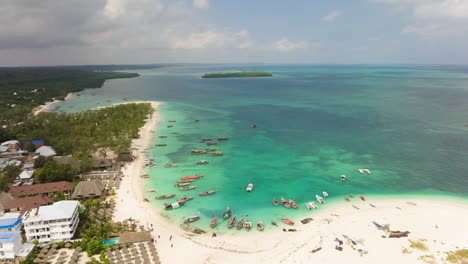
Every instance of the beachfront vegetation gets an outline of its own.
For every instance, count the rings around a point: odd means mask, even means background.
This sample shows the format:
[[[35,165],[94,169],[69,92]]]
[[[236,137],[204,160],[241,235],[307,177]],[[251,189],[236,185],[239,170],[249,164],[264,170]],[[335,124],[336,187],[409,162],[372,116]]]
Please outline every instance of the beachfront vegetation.
[[[147,104],[124,104],[98,110],[67,114],[63,113],[42,113],[39,115],[25,120],[23,124],[12,129],[20,141],[24,142],[42,139],[56,151],[58,155],[68,155],[72,154],[77,158],[81,159],[97,152],[113,151],[116,154],[130,150],[131,140],[139,137],[139,129],[143,126],[148,115],[152,113],[153,109],[149,103]],[[90,162],[84,162],[84,166]]]
[[[16,134],[12,134],[12,132],[9,128],[19,125],[30,115],[32,109],[46,102],[55,99],[63,99],[69,92],[77,92],[89,88],[97,88],[101,87],[106,79],[125,78],[138,77],[137,73],[111,72],[101,72],[85,71],[77,69],[68,69],[52,67],[41,67],[39,68],[0,68],[0,118],[2,126],[0,126],[0,141],[3,141],[15,138]]]
[[[241,72],[236,72],[216,73],[208,73],[201,76],[203,78],[221,78],[240,77],[271,77],[272,75],[271,73],[263,72],[253,72],[245,71],[239,71]]]
[[[446,252],[447,256],[446,260],[452,263],[459,263],[461,264],[468,263],[468,249],[462,249],[456,251]]]
[[[415,241],[413,240],[409,240],[410,244],[410,247],[416,249],[423,251],[427,251],[428,249],[427,245],[423,243],[425,241],[423,240],[419,240]]]
[[[0,192],[5,191],[6,191],[8,185],[19,175],[21,171],[20,167],[12,165],[8,165],[1,171],[0,172]]]

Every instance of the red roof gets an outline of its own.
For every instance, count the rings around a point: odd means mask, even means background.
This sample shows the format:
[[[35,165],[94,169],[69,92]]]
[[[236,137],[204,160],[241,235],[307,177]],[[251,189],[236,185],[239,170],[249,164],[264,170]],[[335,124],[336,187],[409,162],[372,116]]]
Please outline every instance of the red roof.
[[[62,182],[57,182],[41,184],[37,184],[28,186],[22,186],[12,187],[9,192],[10,193],[14,196],[18,197],[21,196],[35,195],[48,193],[68,191],[72,191],[73,185],[71,182],[61,181]]]
[[[27,211],[29,211],[34,208],[37,208],[44,205],[51,203],[51,199],[49,197],[45,196],[35,195],[37,196],[29,197],[19,198],[9,201],[4,207],[4,209],[20,209],[22,215]]]

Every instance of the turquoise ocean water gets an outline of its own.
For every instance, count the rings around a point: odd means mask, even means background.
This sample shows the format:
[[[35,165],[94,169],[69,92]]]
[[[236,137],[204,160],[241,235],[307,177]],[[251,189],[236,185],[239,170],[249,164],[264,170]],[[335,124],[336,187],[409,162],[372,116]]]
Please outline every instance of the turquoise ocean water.
[[[171,202],[184,195],[197,197],[179,209],[164,212],[177,223],[181,223],[184,216],[201,215],[202,219],[194,225],[206,229],[214,211],[219,217],[228,203],[238,217],[242,215],[254,222],[258,220],[279,222],[279,217],[296,218],[310,213],[305,208],[305,202],[315,201],[315,195],[327,191],[330,195],[329,202],[320,208],[344,202],[343,198],[351,193],[369,197],[391,197],[438,196],[464,199],[468,197],[468,126],[463,125],[468,122],[468,67],[444,66],[278,66],[213,65],[205,66],[175,67],[135,71],[143,75],[137,78],[107,81],[102,89],[85,90],[71,100],[56,104],[54,110],[68,112],[77,111],[129,100],[153,100],[165,102],[159,109],[162,116],[161,124],[156,130],[156,135],[168,135],[167,139],[155,137],[153,144],[166,143],[167,147],[153,147],[148,156],[156,160],[157,166],[146,170],[152,176],[147,182],[146,189],[158,189],[159,193],[146,194],[157,208],[162,208],[164,202]],[[245,78],[201,79],[203,73],[229,70],[261,70],[273,73],[273,78]],[[216,138],[220,136],[231,136],[229,140],[212,147],[224,152],[224,156],[192,155],[189,150],[207,148],[205,144],[199,142],[201,137]],[[203,179],[196,181],[197,188],[189,191],[180,191],[172,185],[181,177],[196,174],[206,175]],[[293,199],[301,208],[296,210],[273,206],[271,199],[283,197]],[[174,199],[156,201],[151,197],[176,192]],[[210,190],[219,190],[215,195],[198,197],[197,193]],[[248,193],[244,190],[249,182],[255,185],[253,192]],[[359,168],[369,168],[372,174],[359,174]],[[174,168],[163,168],[166,162],[180,164]],[[218,232],[227,230],[226,223],[219,223]],[[205,165],[194,164],[202,158],[211,162]],[[339,181],[342,174],[349,176],[346,182]]]

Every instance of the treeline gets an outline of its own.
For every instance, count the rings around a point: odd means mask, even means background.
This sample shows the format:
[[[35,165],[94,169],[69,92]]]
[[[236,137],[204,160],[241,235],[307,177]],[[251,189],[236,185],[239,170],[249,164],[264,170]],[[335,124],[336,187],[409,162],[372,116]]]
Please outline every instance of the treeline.
[[[81,91],[86,88],[98,88],[102,86],[106,79],[125,78],[138,77],[137,73],[111,72],[97,72],[74,69],[53,68],[0,68],[0,119],[2,126],[0,126],[0,141],[11,139],[11,134],[6,128],[14,126],[26,119],[34,108],[48,101],[52,101],[53,98],[62,99],[69,93]]]
[[[139,129],[143,126],[148,115],[152,114],[153,110],[150,103],[144,104],[129,103],[106,108],[75,113],[43,113],[25,120],[23,124],[12,129],[21,142],[26,142],[41,139],[54,148],[58,155],[88,156],[102,150],[110,150],[117,154],[130,150],[131,140],[139,137]]]

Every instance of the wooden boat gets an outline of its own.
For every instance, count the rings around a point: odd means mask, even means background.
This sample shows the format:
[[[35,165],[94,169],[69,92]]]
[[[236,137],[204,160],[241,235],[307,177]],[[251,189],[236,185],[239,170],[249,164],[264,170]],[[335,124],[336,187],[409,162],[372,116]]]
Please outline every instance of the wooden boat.
[[[323,191],[325,192],[322,192],[323,196],[326,198],[329,196],[327,192]]]
[[[151,177],[149,175],[145,175],[143,176],[142,177],[147,179]]]
[[[218,137],[218,139],[219,141],[223,140],[227,140],[231,137]]]
[[[202,137],[200,141],[201,142],[211,141],[211,138]]]
[[[237,230],[239,230],[243,228],[245,224],[245,222],[242,218],[239,222],[237,222],[236,226]]]
[[[157,138],[167,138],[167,136],[160,136]]]
[[[231,217],[232,211],[230,209],[229,205],[228,205],[225,212],[224,213],[222,217],[224,219],[229,219],[227,218]]]
[[[218,219],[214,216],[213,220],[211,221],[210,226],[212,228],[216,227],[218,223]]]
[[[235,226],[236,224],[236,217],[234,216],[228,221],[227,226],[229,229]],[[224,219],[224,216],[223,217]]]
[[[191,182],[197,179],[187,179],[185,180],[179,180],[176,182],[180,183],[184,183]]]
[[[272,201],[274,205],[274,206],[278,206],[279,204],[278,200],[275,198],[273,198],[273,201]]]
[[[170,120],[167,122],[176,122],[176,120]]]
[[[170,134],[180,134],[177,132],[173,132]]]
[[[291,220],[281,217],[280,218],[283,222],[284,223],[292,226],[293,224],[294,226],[294,222]]]
[[[170,203],[172,204],[166,203],[164,205],[164,209],[167,210],[176,209],[184,205],[185,203],[186,202],[182,202],[176,201],[178,202]]]
[[[173,127],[173,125],[169,125],[167,126],[168,128]]]
[[[180,198],[176,201],[179,202],[184,202],[184,203],[191,200],[195,198],[194,196],[190,197],[186,197]]]
[[[201,160],[196,163],[198,164],[207,164],[210,162],[206,160]]]
[[[185,183],[179,183],[174,185],[175,187],[179,187],[186,186],[190,184],[191,184],[191,182],[187,182]]]
[[[224,153],[225,152],[211,152],[211,156],[222,156]]]
[[[206,141],[206,145],[215,145],[219,142]]]
[[[264,225],[262,221],[258,221],[256,227],[257,225],[257,230],[260,231],[264,231]]]
[[[252,224],[250,220],[248,220],[244,223],[246,224],[244,225],[246,230],[249,231],[250,231],[251,227],[252,229]]]
[[[365,199],[364,195],[360,195],[360,199],[363,201],[365,201]]]
[[[157,144],[154,146],[167,146],[167,144]]]
[[[345,197],[345,200],[349,202],[350,200],[350,198],[349,197]]]
[[[157,192],[157,190],[155,189],[150,189],[146,191],[152,193],[153,192]]]
[[[203,154],[207,152],[208,151],[202,150],[193,149],[190,151],[194,154]]]
[[[274,226],[278,226],[276,222],[272,221],[271,224]]]
[[[166,194],[168,195],[164,195],[155,197],[155,199],[165,199],[170,198],[176,195],[177,194]]]
[[[184,219],[184,223],[191,223],[196,221],[200,219],[200,216],[191,216],[193,217],[189,217]]]
[[[185,190],[190,190],[195,188],[198,186],[190,186],[186,187],[180,188],[178,189],[182,191]]]
[[[191,179],[197,179],[205,176],[203,175],[193,175],[191,176],[186,176],[181,178],[182,180]]]
[[[250,185],[249,183],[246,189],[247,192],[251,192],[252,191],[254,186],[253,185],[251,182]]]
[[[168,163],[163,166],[167,168],[173,167],[177,167],[179,165],[177,164],[172,164]]]
[[[281,198],[281,202],[283,205],[284,206],[287,208],[290,208],[291,206],[289,202],[287,201],[282,197]]]
[[[318,207],[314,202],[310,202],[306,204],[306,208],[310,210],[314,209]]]
[[[289,203],[293,209],[294,208],[297,209],[298,207],[298,206],[293,200],[289,199]]]
[[[193,153],[197,155],[205,154],[208,152],[206,151],[202,151],[200,152],[199,152]]]
[[[199,194],[200,196],[204,196],[213,194],[214,193],[218,191],[215,190],[210,190],[212,191],[208,191],[200,193]]]
[[[318,202],[323,204],[324,203],[326,202],[324,200],[321,196],[317,195],[316,194],[316,198]]]

